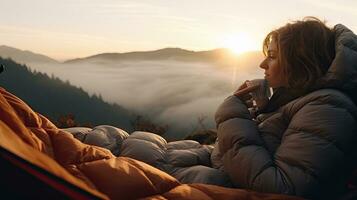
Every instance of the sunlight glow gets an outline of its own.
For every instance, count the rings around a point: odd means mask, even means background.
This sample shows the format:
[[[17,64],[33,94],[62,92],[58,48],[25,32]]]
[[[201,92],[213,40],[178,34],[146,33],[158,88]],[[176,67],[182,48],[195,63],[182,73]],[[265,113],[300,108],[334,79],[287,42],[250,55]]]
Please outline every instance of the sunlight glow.
[[[245,33],[237,33],[239,34],[234,34],[224,37],[222,43],[223,47],[226,48],[230,49],[234,54],[238,55],[248,51],[253,51],[257,49],[257,48],[255,45],[255,43],[249,35]]]

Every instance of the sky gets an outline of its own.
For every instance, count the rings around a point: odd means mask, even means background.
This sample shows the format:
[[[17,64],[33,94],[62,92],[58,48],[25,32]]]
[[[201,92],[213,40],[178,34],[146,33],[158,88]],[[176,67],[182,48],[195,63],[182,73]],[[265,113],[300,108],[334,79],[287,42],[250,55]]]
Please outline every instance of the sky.
[[[0,45],[5,45],[46,55],[58,60],[64,60],[107,52],[121,52],[154,50],[169,47],[177,47],[196,51],[207,50],[224,47],[240,52],[252,50],[260,50],[263,38],[268,32],[293,20],[301,19],[305,16],[315,16],[327,21],[327,25],[332,26],[338,23],[342,23],[357,33],[357,0],[273,0],[243,0],[154,0],[0,0]]]

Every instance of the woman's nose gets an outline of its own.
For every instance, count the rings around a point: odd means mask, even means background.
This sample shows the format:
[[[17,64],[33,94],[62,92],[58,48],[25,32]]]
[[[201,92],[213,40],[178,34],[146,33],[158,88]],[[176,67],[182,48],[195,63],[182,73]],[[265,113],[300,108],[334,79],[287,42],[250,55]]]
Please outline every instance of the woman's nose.
[[[259,66],[259,67],[263,69],[267,69],[268,67],[266,61],[266,59],[264,59]]]

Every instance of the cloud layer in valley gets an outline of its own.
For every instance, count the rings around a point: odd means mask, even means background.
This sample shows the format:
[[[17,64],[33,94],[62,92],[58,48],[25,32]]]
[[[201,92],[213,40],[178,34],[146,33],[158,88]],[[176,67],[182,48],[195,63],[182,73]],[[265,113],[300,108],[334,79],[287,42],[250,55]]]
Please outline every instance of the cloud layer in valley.
[[[258,67],[260,60],[256,59],[252,59],[246,62],[242,62],[235,68],[221,68],[215,64],[171,61],[167,60],[153,61],[98,62],[92,62],[76,64],[59,64],[55,65],[41,64],[28,64],[32,69],[54,75],[64,80],[68,80],[72,84],[79,86],[91,94],[100,94],[104,100],[112,103],[116,103],[137,113],[149,118],[155,122],[169,125],[169,130],[168,137],[173,138],[181,138],[191,132],[196,126],[198,117],[205,116],[205,124],[207,128],[214,128],[214,113],[220,103],[230,94],[235,90],[243,80],[257,78],[262,76],[262,72]]]

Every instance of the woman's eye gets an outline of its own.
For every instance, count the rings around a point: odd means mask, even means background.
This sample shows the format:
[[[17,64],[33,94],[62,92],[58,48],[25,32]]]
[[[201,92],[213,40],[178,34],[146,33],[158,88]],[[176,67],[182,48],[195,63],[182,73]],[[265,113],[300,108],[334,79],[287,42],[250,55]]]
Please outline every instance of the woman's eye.
[[[271,55],[268,55],[268,58],[271,59],[275,59],[275,56]]]

